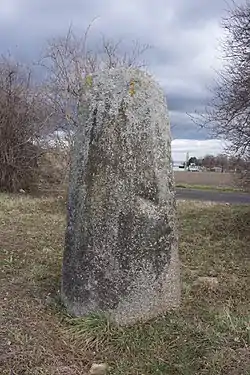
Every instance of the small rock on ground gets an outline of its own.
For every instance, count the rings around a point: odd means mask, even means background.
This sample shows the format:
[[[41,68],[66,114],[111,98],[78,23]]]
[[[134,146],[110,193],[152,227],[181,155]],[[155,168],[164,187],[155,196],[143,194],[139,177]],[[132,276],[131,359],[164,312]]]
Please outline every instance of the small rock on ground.
[[[108,364],[103,363],[101,364],[92,364],[91,368],[89,372],[89,375],[105,375],[107,371],[108,366],[106,365]]]
[[[194,285],[197,286],[206,286],[213,289],[217,287],[219,283],[217,277],[211,277],[205,276],[203,277],[199,277],[195,280]]]

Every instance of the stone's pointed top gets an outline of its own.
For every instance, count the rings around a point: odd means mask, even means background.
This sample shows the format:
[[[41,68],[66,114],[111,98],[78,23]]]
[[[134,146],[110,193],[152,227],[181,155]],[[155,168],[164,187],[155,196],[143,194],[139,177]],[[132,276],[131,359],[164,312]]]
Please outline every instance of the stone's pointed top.
[[[153,90],[155,96],[162,96],[165,102],[165,95],[160,85],[155,81],[151,75],[146,72],[139,69],[133,68],[128,68],[120,67],[101,71],[94,73],[86,78],[86,84],[88,87],[87,93],[93,100],[93,93],[95,96],[98,92],[98,99],[100,102],[100,98],[107,95],[108,92],[111,92],[119,97],[123,97],[127,94],[133,97],[135,93],[142,95],[147,93],[148,91]]]

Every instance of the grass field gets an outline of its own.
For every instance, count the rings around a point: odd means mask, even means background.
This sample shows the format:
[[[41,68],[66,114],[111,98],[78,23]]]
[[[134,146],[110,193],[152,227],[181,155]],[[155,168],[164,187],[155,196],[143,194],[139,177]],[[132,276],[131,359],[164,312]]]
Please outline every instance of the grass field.
[[[246,192],[248,191],[239,188],[231,187],[227,187],[203,185],[199,185],[182,183],[177,183],[176,186],[176,188],[197,190],[210,191],[227,192],[231,193],[232,192]]]
[[[59,288],[65,221],[65,201],[60,198],[35,198],[0,195],[0,247],[2,256],[1,305],[2,315],[0,349],[0,373],[4,375],[85,375],[93,362],[107,362],[110,367],[109,373],[115,375],[149,375],[153,374],[172,375],[250,375],[250,230],[250,208],[245,206],[235,207],[224,205],[179,202],[180,253],[182,265],[182,304],[178,311],[169,313],[152,321],[129,328],[120,328],[110,325],[103,316],[92,316],[87,319],[74,319],[67,316],[60,305],[58,292]]]
[[[207,188],[211,187],[212,188],[218,188],[230,191],[239,188],[237,185],[237,181],[234,175],[230,173],[206,172],[197,172],[179,171],[175,171],[174,173],[176,185],[181,185],[192,186],[201,187],[203,186]]]

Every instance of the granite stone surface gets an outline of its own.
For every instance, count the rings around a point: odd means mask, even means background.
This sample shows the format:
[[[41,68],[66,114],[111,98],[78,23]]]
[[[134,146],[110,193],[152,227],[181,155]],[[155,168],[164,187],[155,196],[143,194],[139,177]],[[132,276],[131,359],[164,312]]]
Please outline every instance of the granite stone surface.
[[[68,200],[68,215],[62,277],[62,299],[69,313],[76,316],[83,316],[95,312],[105,312],[113,320],[120,324],[131,324],[139,320],[146,320],[177,306],[180,299],[180,284],[178,250],[178,239],[176,227],[176,208],[171,159],[171,139],[168,112],[163,91],[151,76],[139,70],[119,68],[101,72],[88,78],[85,83],[83,99],[79,111],[81,118],[81,123],[76,133],[72,153]]]

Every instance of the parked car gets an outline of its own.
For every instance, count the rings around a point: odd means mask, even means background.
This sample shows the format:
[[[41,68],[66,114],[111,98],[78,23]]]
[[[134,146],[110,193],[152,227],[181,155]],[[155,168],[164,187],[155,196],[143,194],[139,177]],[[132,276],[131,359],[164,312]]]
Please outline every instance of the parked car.
[[[200,168],[199,170],[199,167],[194,164],[190,164],[188,168],[188,171],[195,172],[199,172]]]

